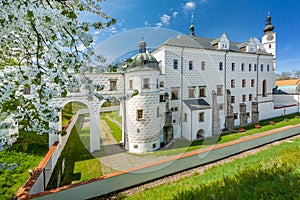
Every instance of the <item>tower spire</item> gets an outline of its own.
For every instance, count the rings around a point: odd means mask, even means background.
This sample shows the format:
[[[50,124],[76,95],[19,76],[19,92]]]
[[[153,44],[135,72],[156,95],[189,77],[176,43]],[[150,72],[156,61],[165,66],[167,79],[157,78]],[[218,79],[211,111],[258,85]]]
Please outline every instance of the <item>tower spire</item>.
[[[139,44],[139,53],[146,53],[146,42],[144,41],[144,37],[142,34],[142,40]]]
[[[268,9],[268,15],[266,21],[266,25],[264,29],[265,34],[267,32],[272,32],[273,31],[275,27],[271,24],[271,19],[270,12]]]
[[[191,24],[189,29],[190,31],[190,36],[195,36],[194,29],[194,23],[193,25],[194,18],[194,14],[192,14],[191,19]]]

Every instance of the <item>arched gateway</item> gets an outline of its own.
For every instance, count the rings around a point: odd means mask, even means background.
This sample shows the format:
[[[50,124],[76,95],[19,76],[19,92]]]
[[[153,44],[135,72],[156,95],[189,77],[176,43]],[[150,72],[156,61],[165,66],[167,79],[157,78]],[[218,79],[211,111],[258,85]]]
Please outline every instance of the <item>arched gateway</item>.
[[[86,96],[82,95],[80,95],[75,96],[69,96],[65,98],[57,98],[53,99],[52,103],[59,107],[63,108],[65,105],[71,102],[78,102],[82,103],[87,106],[89,111],[90,117],[90,147],[89,151],[92,152],[100,150],[100,109],[102,105],[106,100],[101,100],[101,101],[95,98],[94,100],[90,101],[88,100]],[[59,120],[57,123],[53,123],[49,126],[58,130],[62,130],[62,114],[60,111],[59,116]],[[49,135],[49,146],[52,146],[55,141],[62,141],[62,136],[51,134],[53,135]]]

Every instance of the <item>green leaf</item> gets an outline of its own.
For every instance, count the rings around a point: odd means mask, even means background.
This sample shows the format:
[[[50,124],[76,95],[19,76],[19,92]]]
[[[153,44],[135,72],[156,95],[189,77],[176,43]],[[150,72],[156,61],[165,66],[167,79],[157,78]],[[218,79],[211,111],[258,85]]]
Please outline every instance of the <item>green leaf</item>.
[[[31,19],[35,16],[34,15],[33,11],[30,11],[30,9],[27,13],[27,17]]]

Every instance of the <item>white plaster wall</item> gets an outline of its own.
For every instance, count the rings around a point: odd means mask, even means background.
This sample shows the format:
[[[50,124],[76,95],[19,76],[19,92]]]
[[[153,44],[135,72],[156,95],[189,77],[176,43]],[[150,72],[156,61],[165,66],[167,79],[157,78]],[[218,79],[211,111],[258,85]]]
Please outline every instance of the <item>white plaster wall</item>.
[[[212,114],[212,110],[210,109],[207,109],[203,110],[197,110],[192,112],[192,118],[193,116],[192,122],[193,120],[192,127],[192,140],[196,140],[197,138],[197,134],[200,129],[203,129],[204,131],[203,135],[204,137],[208,137],[212,136],[212,120],[211,118]],[[198,119],[199,113],[202,113],[200,112],[204,112],[204,122],[199,122]]]

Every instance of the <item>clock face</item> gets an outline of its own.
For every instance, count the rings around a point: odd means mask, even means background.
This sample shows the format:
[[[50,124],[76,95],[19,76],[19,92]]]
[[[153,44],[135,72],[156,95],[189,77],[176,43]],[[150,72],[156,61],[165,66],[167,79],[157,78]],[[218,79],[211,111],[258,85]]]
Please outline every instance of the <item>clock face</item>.
[[[274,36],[272,35],[268,35],[267,38],[268,41],[270,41],[274,39]]]

